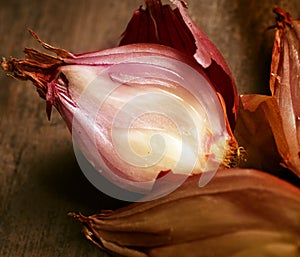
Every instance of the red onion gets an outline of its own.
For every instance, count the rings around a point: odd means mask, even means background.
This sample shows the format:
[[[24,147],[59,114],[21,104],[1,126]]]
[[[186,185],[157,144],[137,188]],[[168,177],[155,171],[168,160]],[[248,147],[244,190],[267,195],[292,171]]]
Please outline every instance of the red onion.
[[[53,47],[43,42],[31,30],[31,33],[45,49],[57,54],[53,56],[29,48],[25,49],[25,60],[2,60],[2,69],[12,72],[12,76],[21,79],[28,79],[32,81],[41,97],[46,100],[46,109],[49,119],[52,105],[58,110],[72,134],[77,158],[81,152],[96,171],[121,188],[138,193],[147,194],[153,187],[154,182],[163,184],[172,181],[172,186],[168,189],[159,186],[160,190],[150,197],[158,197],[173,190],[181,184],[188,175],[215,171],[220,167],[227,167],[235,165],[237,145],[229,125],[233,128],[235,123],[237,103],[237,96],[234,82],[227,65],[219,52],[187,14],[184,1],[171,1],[178,7],[173,11],[168,4],[163,6],[159,1],[146,0],[147,8],[136,11],[123,36],[120,46],[112,49],[82,54],[72,54],[65,50]],[[147,39],[138,33],[136,26],[146,30],[149,35]],[[87,171],[86,175],[99,189],[104,190]],[[210,176],[202,176],[201,185],[206,184],[210,180]],[[146,21],[151,15],[153,24],[145,27]],[[86,165],[79,161],[82,169],[86,171]],[[167,38],[163,38],[164,31],[169,31]],[[168,19],[164,24],[161,19]],[[118,193],[113,196],[121,198]]]

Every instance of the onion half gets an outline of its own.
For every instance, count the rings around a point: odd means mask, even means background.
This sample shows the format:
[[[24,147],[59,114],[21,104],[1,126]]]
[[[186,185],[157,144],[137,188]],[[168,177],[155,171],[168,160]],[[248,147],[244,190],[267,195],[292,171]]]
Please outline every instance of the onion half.
[[[162,5],[160,1],[147,1],[147,10],[140,9],[134,14],[133,19],[139,16],[139,26],[144,27],[144,23],[152,14],[156,28],[156,41],[150,36],[148,41],[142,43],[139,36],[132,42],[136,21],[131,20],[122,38],[121,46],[105,50],[80,54],[72,54],[65,50],[53,47],[43,42],[32,30],[31,33],[45,49],[54,52],[56,56],[46,54],[30,48],[25,49],[25,60],[12,59],[8,61],[3,59],[1,66],[13,76],[19,79],[29,79],[35,85],[40,96],[46,100],[46,111],[50,119],[52,105],[58,110],[72,134],[75,153],[80,166],[84,173],[97,188],[119,199],[132,201],[136,199],[136,194],[151,194],[150,199],[160,197],[174,190],[183,183],[186,178],[192,174],[204,173],[198,185],[206,185],[219,168],[235,166],[237,162],[238,147],[232,133],[235,122],[236,111],[236,88],[230,72],[226,63],[216,48],[190,18],[186,12],[184,2],[173,1],[177,7],[174,11],[167,5]],[[170,34],[162,43],[161,30],[170,29],[170,23],[163,23],[159,14],[160,10],[167,10],[173,20],[181,23],[177,35]],[[187,33],[190,44],[195,44],[192,50],[183,46],[184,51],[178,51]],[[134,193],[134,197],[119,192],[119,188]],[[109,182],[120,187],[112,192]],[[152,191],[155,182],[156,190]]]

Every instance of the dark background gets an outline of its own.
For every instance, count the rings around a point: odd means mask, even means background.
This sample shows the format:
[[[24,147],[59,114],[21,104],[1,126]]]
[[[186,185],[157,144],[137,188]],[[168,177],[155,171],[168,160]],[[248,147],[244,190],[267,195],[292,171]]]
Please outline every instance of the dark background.
[[[44,101],[38,97],[30,82],[21,82],[6,77],[3,71],[0,76],[0,256],[23,257],[94,256],[107,256],[85,239],[81,231],[81,226],[66,215],[70,211],[81,212],[87,215],[98,212],[102,209],[112,209],[124,204],[108,198],[99,192],[85,179],[77,165],[73,152],[71,137],[59,115],[54,111],[50,123],[46,118]],[[9,0],[11,1],[0,1],[0,55],[22,58],[24,46],[39,47],[26,30],[31,27],[45,42],[78,53],[109,48],[116,46],[123,31],[134,10],[143,2],[139,0],[97,0],[77,1],[73,0],[21,1]],[[207,34],[220,50],[231,68],[237,83],[239,93],[268,93],[269,68],[274,30],[266,29],[276,23],[272,11],[275,4],[290,11],[295,18],[300,16],[300,0],[259,0],[255,1],[237,0],[188,0],[190,14]]]

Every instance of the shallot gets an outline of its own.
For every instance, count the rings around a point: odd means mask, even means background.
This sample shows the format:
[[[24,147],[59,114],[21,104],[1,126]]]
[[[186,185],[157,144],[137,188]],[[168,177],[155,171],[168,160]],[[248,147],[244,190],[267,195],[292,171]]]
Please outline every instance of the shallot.
[[[108,186],[102,184],[102,177],[123,189],[140,194],[148,194],[152,189],[154,184],[170,185],[170,189],[160,191],[152,197],[158,197],[175,189],[191,174],[207,173],[198,184],[205,185],[212,177],[207,171],[216,171],[220,168],[235,166],[238,159],[237,153],[238,147],[232,133],[235,123],[238,99],[235,84],[228,66],[220,53],[188,15],[184,1],[171,1],[178,7],[174,10],[168,5],[162,5],[160,1],[146,0],[147,8],[137,10],[122,37],[121,46],[105,50],[80,54],[73,54],[65,50],[53,47],[39,39],[33,31],[29,31],[43,47],[56,55],[49,55],[30,48],[25,48],[25,60],[10,59],[2,61],[1,68],[10,72],[13,77],[32,81],[41,97],[45,99],[47,115],[50,119],[52,105],[58,110],[71,132],[79,165],[93,184],[103,191]],[[125,200],[123,194],[106,193]],[[91,165],[99,176],[93,175],[87,165]],[[81,153],[88,164],[81,159]],[[151,16],[151,23],[146,22]]]

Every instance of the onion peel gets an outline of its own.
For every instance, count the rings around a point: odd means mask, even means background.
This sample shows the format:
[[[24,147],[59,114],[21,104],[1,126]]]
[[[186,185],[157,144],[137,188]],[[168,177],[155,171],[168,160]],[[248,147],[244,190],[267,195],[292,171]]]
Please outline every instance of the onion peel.
[[[174,192],[163,198],[149,202],[132,204],[115,211],[105,211],[88,217],[81,214],[70,213],[69,215],[80,221],[84,227],[83,231],[86,237],[99,247],[117,255],[134,257],[147,256],[157,257],[162,256],[166,257],[175,255],[205,257],[210,255],[223,256],[269,256],[300,256],[299,245],[299,233],[300,193],[299,189],[286,182],[266,173],[255,170],[241,169],[228,169],[217,174],[209,185],[200,189],[196,184],[197,176],[191,177],[179,188]],[[274,244],[280,246],[273,249]]]
[[[216,90],[221,95],[224,100],[228,121],[233,131],[235,124],[237,117],[238,105],[239,101],[236,86],[231,72],[224,58],[216,47],[203,32],[196,23],[192,20],[187,11],[187,5],[184,1],[176,0],[170,0],[177,8],[173,10],[169,5],[163,5],[160,0],[146,0],[146,9],[140,8],[134,12],[133,16],[128,24],[119,45],[125,45],[135,43],[154,43],[169,46],[178,50],[194,58],[202,68],[204,68],[206,73]]]
[[[300,177],[300,127],[299,125],[300,109],[299,105],[300,89],[300,20],[293,19],[289,13],[275,6],[274,11],[277,15],[277,26],[275,34],[275,38],[273,47],[272,58],[270,82],[270,87],[272,94],[277,100],[279,108],[283,121],[283,130],[286,137],[289,148],[289,153],[282,154],[283,162],[284,166],[294,171]]]

